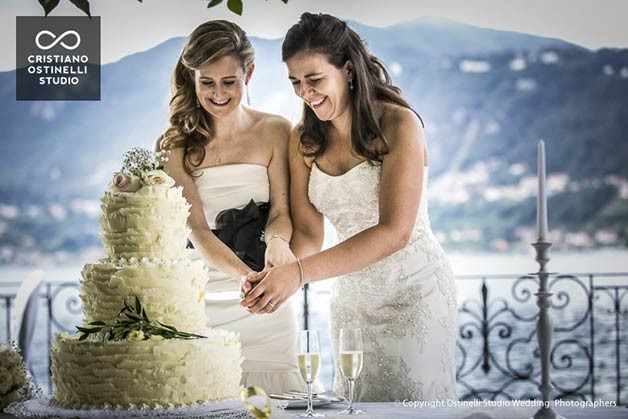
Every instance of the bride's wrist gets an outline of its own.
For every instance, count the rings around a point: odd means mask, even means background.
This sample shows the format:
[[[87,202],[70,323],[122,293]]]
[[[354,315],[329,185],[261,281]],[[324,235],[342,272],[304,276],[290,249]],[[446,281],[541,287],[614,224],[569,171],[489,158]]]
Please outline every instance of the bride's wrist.
[[[288,246],[288,248],[290,244],[288,240],[284,237],[278,234],[273,234],[265,240],[266,245],[268,246],[274,241],[275,244],[279,243],[283,243],[283,244]]]
[[[303,289],[305,282],[304,272],[302,262],[300,258],[296,256],[296,261],[298,272],[299,284],[299,288]]]

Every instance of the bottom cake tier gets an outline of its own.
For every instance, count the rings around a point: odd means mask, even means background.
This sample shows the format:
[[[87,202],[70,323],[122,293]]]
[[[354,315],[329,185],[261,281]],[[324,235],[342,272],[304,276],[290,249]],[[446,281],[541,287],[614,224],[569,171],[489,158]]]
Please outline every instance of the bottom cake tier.
[[[90,338],[81,341],[78,334],[72,335],[65,333],[58,334],[51,353],[52,363],[51,367],[54,390],[52,403],[60,407],[74,409],[102,408],[109,409],[125,409],[132,408],[155,409],[212,402],[239,397],[241,373],[241,350],[238,334],[217,329],[206,329],[198,332],[207,338],[185,340],[181,339],[166,339],[154,336],[147,340],[102,341]]]

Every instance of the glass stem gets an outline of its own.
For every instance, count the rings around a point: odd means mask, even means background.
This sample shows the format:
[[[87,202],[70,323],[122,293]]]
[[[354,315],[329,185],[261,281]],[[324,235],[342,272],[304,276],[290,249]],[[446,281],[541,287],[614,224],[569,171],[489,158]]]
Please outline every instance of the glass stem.
[[[306,413],[312,412],[313,410],[312,391],[312,381],[307,381],[307,389],[308,393],[307,408]]]
[[[351,411],[353,410],[354,390],[354,380],[352,379],[348,379],[349,385],[349,403],[348,410]]]

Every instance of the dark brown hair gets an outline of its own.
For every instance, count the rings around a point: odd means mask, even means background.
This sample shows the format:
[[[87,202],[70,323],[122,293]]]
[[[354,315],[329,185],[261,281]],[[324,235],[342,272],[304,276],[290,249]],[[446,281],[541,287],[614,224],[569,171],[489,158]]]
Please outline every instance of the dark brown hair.
[[[170,149],[184,147],[183,163],[186,173],[192,175],[194,169],[198,168],[205,158],[205,147],[213,136],[213,124],[212,117],[201,107],[197,106],[197,99],[195,91],[194,71],[206,65],[231,54],[237,57],[240,62],[242,69],[245,73],[254,61],[254,50],[245,32],[237,25],[231,22],[223,20],[214,20],[203,23],[192,32],[187,39],[173,73],[172,80],[172,96],[170,102],[170,125],[162,137],[160,144],[160,149]]]
[[[381,101],[412,109],[408,103],[402,98],[400,89],[392,84],[390,76],[382,62],[368,51],[361,37],[343,21],[329,14],[314,14],[305,12],[301,16],[299,22],[289,29],[282,45],[282,58],[284,62],[300,52],[305,51],[323,54],[334,67],[341,69],[349,59],[353,65],[353,89],[349,91],[352,114],[351,137],[352,147],[355,152],[371,161],[381,161],[382,156],[389,151],[382,128],[382,116],[377,116],[376,102]],[[323,154],[327,146],[327,132],[332,123],[328,121],[320,121],[310,107],[304,104],[303,116],[300,127],[301,131],[301,151],[305,156],[317,158]],[[378,147],[374,142],[375,138],[380,138],[384,144]]]

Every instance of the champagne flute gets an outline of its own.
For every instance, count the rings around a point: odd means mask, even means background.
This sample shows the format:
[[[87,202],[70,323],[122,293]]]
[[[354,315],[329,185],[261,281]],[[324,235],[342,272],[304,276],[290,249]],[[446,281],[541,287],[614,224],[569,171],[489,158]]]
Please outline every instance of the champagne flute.
[[[314,412],[312,404],[312,384],[317,379],[320,369],[320,348],[318,331],[312,330],[305,330],[300,332],[298,363],[300,372],[307,385],[308,396],[307,403],[307,409],[303,414],[297,415],[300,417],[324,417],[324,414]]]
[[[340,369],[343,375],[348,382],[349,386],[349,406],[344,410],[337,413],[343,415],[356,415],[366,413],[363,411],[353,407],[354,391],[355,380],[359,375],[361,371],[363,363],[363,351],[361,334],[361,330],[357,328],[352,329],[344,328],[340,330],[339,345]]]

